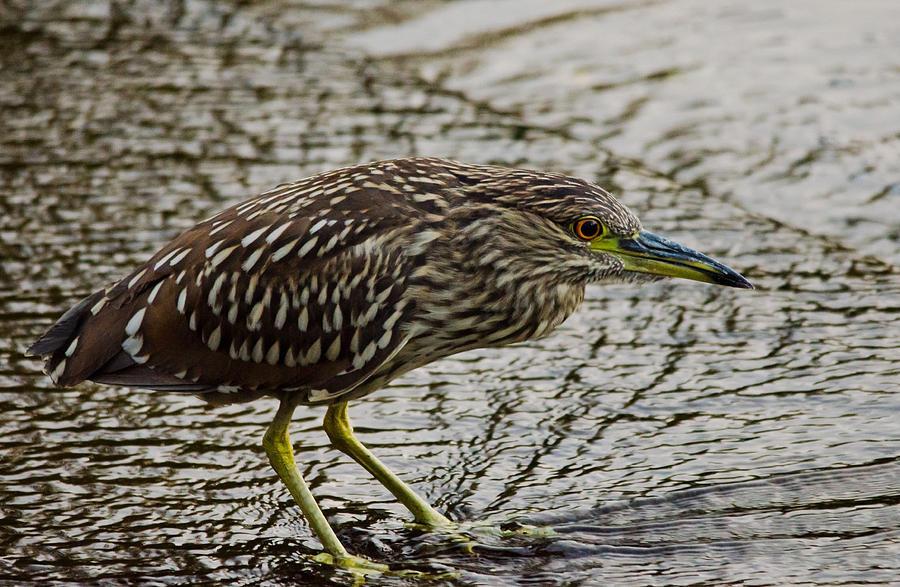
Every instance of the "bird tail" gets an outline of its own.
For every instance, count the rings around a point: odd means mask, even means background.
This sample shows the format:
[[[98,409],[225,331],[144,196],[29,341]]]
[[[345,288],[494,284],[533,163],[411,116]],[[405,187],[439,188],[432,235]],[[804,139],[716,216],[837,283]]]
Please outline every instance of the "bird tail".
[[[70,309],[33,344],[26,350],[29,355],[45,357],[44,370],[56,384],[64,386],[74,385],[88,378],[117,354],[121,346],[125,316],[120,312],[110,311],[100,312],[110,301],[111,287],[96,292],[82,300]]]

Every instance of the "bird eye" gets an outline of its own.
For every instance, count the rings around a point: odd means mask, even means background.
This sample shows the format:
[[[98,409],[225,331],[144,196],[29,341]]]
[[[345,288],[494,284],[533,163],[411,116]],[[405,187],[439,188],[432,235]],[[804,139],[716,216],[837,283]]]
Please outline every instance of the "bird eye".
[[[605,228],[601,222],[595,217],[585,217],[576,221],[572,226],[573,233],[579,238],[585,240],[592,240],[600,236],[605,232]]]

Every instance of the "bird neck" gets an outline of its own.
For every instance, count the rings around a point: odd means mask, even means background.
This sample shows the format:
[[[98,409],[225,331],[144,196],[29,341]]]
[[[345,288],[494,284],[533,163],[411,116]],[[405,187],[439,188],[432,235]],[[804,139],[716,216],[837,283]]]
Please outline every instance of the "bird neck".
[[[482,251],[475,255],[466,254],[448,245],[431,250],[431,259],[416,272],[411,287],[416,304],[416,321],[411,334],[435,339],[436,345],[453,353],[468,349],[509,344],[546,336],[576,310],[584,298],[585,282],[561,270],[552,263],[534,263],[533,259],[523,261],[521,257]]]

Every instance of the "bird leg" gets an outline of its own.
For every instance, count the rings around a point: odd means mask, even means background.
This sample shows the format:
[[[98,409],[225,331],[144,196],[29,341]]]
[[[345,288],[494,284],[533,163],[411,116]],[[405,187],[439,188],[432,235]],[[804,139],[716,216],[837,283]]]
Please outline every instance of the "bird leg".
[[[388,567],[349,554],[337,537],[314,498],[296,465],[288,430],[288,426],[297,403],[297,395],[293,393],[284,393],[276,414],[263,439],[263,445],[272,466],[282,481],[286,485],[310,526],[329,556],[321,555],[315,558],[323,562],[335,562],[341,566],[378,572],[387,571]]]
[[[329,405],[323,424],[325,430],[333,445],[365,468],[411,512],[418,523],[434,528],[455,528],[455,524],[438,512],[382,463],[354,436],[347,410],[347,401]]]

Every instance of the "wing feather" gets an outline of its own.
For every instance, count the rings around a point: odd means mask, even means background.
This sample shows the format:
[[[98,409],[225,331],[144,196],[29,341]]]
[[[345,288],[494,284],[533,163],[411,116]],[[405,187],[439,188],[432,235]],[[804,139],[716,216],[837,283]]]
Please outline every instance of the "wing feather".
[[[399,350],[405,341],[401,326],[413,308],[407,295],[405,277],[417,261],[403,251],[420,223],[396,206],[385,206],[380,196],[360,199],[354,206],[366,205],[366,215],[347,215],[334,208],[312,210],[291,219],[288,210],[263,210],[245,205],[227,211],[169,245],[146,264],[151,268],[161,263],[167,274],[161,280],[158,271],[147,274],[146,279],[160,280],[152,303],[146,302],[147,294],[133,306],[133,313],[144,311],[138,326],[121,344],[134,363],[126,373],[103,370],[95,380],[177,390],[181,380],[183,391],[209,390],[233,395],[290,388],[306,390],[308,402],[328,401],[356,387]],[[178,263],[170,264],[182,247],[191,249]]]
[[[30,351],[48,356],[47,367],[64,386],[86,379],[126,386],[209,394],[209,399],[248,398],[283,389],[305,389],[308,402],[329,401],[359,386],[408,342],[404,326],[415,309],[405,281],[421,259],[416,237],[443,220],[440,197],[412,197],[418,192],[403,183],[415,173],[389,162],[376,166],[339,170],[281,186],[228,209],[186,231],[123,280],[88,297],[67,313]]]

